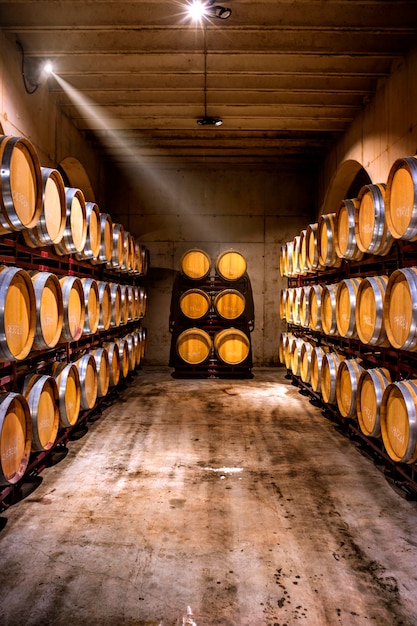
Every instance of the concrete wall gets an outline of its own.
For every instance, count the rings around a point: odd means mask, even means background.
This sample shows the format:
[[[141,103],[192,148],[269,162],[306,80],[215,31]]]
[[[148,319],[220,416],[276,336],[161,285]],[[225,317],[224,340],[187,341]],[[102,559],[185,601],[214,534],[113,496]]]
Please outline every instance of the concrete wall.
[[[351,125],[341,139],[329,153],[320,174],[319,187],[319,205],[324,213],[335,211],[338,203],[346,196],[332,193],[334,184],[347,190],[351,181],[347,176],[344,185],[337,173],[344,167],[346,173],[350,169],[343,166],[348,161],[356,161],[364,167],[373,183],[385,183],[391,167],[396,159],[417,154],[417,50],[413,50],[405,59],[398,60],[389,78],[379,80],[377,93]]]
[[[204,249],[214,262],[219,253],[231,247],[245,255],[253,292],[255,308],[255,329],[251,336],[254,364],[259,365],[278,364],[277,350],[280,327],[278,316],[279,293],[283,282],[279,275],[279,253],[281,244],[292,238],[314,214],[316,203],[316,172],[309,167],[285,166],[244,166],[223,164],[142,168],[136,165],[124,170],[125,183],[119,187],[109,184],[107,194],[111,207],[118,208],[118,219],[150,249],[151,267],[148,278],[148,313],[144,323],[148,329],[148,362],[155,364],[168,364],[170,348],[169,317],[173,282],[183,253],[192,248]]]

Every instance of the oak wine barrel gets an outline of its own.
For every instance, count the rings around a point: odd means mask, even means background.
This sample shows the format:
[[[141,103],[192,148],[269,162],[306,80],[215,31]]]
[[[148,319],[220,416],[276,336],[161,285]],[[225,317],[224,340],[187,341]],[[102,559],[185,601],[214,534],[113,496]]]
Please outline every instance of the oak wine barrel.
[[[86,212],[86,239],[82,250],[75,255],[78,260],[89,260],[92,262],[97,263],[100,251],[101,241],[101,233],[100,212],[96,203],[92,202],[86,202],[85,206]]]
[[[324,402],[330,404],[336,404],[337,376],[339,367],[344,358],[343,356],[335,352],[327,352],[323,358],[321,376],[321,393]]]
[[[323,332],[328,335],[334,335],[338,334],[336,313],[337,309],[337,298],[338,284],[331,284],[323,285],[323,289],[321,295],[321,320]]]
[[[48,375],[30,374],[25,377],[23,385],[22,394],[27,400],[31,416],[32,426],[32,451],[43,451],[50,450],[54,445],[57,435],[59,427],[59,422],[58,391],[55,379]]]
[[[414,463],[417,459],[417,380],[406,380],[402,381],[397,381],[388,385],[384,392],[381,405],[380,420],[382,437],[385,448],[390,458],[397,462],[408,463]]]
[[[417,160],[416,156],[411,156],[398,159],[392,165],[387,179],[385,199],[386,218],[389,230],[394,238],[415,241],[417,240]]]
[[[244,295],[240,291],[233,289],[224,289],[217,293],[214,297],[213,301],[214,307],[219,316],[227,320],[234,320],[240,317],[244,313],[246,305],[246,300]]]
[[[60,341],[70,342],[79,340],[83,333],[85,317],[85,303],[83,285],[80,279],[75,276],[62,276],[59,280],[61,287],[63,302],[63,323]]]
[[[176,346],[179,357],[185,362],[191,365],[197,365],[206,361],[210,355],[212,348],[212,340],[209,334],[202,329],[195,327],[185,330],[179,335],[176,341]]]
[[[97,375],[97,397],[103,397],[107,395],[110,383],[110,366],[108,352],[106,348],[102,347],[91,350],[90,354],[94,357],[96,363]]]
[[[308,313],[309,323],[309,327],[313,330],[321,331],[322,327],[322,298],[323,288],[321,284],[316,284],[310,286],[308,298],[308,303],[309,309]]]
[[[41,171],[37,153],[32,143],[23,137],[17,137],[2,135],[0,139],[0,234],[34,227],[37,223],[41,214],[42,202],[42,186]]]
[[[212,263],[210,257],[205,251],[198,249],[190,249],[181,256],[180,263],[180,272],[186,277],[193,280],[201,280],[207,277],[210,272]]]
[[[34,290],[35,300],[36,322],[34,341],[33,345],[34,349],[41,350],[49,349],[55,347],[59,341],[61,335],[63,324],[63,302],[61,286],[56,275],[49,272],[34,271],[30,273],[31,278]]]
[[[117,283],[109,283],[111,303],[111,327],[116,327],[120,326],[122,314],[122,297],[121,286]]]
[[[60,242],[63,236],[66,222],[66,206],[65,185],[62,177],[58,170],[51,168],[47,168],[41,167],[42,191],[42,204],[39,219],[34,226],[23,231],[23,236],[27,245],[33,248],[56,244]]]
[[[87,233],[86,210],[86,204],[84,194],[80,189],[74,188],[65,188],[66,206],[66,220],[64,232],[61,241],[55,244],[55,251],[60,255],[68,255],[74,253],[81,253],[85,246]]]
[[[329,213],[321,215],[318,221],[317,235],[318,249],[318,257],[320,266],[325,267],[340,267],[341,261],[336,252],[336,213]]]
[[[383,275],[381,276],[372,276],[364,278],[361,283],[357,292],[356,313],[356,327],[358,336],[362,343],[375,346],[389,346],[385,329],[384,318],[384,305],[386,289],[388,282],[388,276]]]
[[[361,251],[369,254],[380,255],[386,255],[390,250],[394,240],[387,226],[385,215],[385,183],[364,185],[358,194],[359,208],[356,216],[355,229],[356,240],[358,246]]]
[[[386,388],[391,382],[391,377],[389,371],[385,368],[374,368],[372,369],[364,370],[361,375],[358,383],[357,394],[357,417],[362,433],[370,437],[381,438],[381,433],[380,412],[383,394]]]
[[[310,376],[310,380],[313,391],[321,394],[322,370],[324,356],[326,355],[326,349],[320,346],[315,346],[311,353]]]
[[[98,285],[96,280],[91,278],[82,278],[81,281],[83,287],[85,311],[83,330],[84,334],[93,334],[97,332],[100,315],[100,305]]]
[[[31,277],[25,270],[13,267],[0,266],[0,359],[4,361],[13,361],[25,359],[31,350],[34,342],[36,322],[35,295]]]
[[[87,410],[93,408],[97,400],[98,388],[98,377],[95,357],[90,354],[86,354],[74,362],[78,370],[80,380],[81,400],[81,408]]]
[[[357,337],[356,322],[356,315],[357,295],[362,279],[358,277],[341,280],[337,285],[336,302],[336,321],[338,334],[346,338],[353,338]]]
[[[99,311],[98,330],[108,330],[111,324],[112,308],[111,296],[109,283],[106,281],[100,281],[96,284],[98,285],[99,304],[100,308]]]
[[[114,342],[107,342],[102,345],[107,350],[109,361],[109,386],[113,387],[118,385],[120,378],[121,369],[120,358],[120,354],[118,345]]]
[[[357,198],[352,199],[346,199],[342,201],[336,213],[336,239],[335,243],[337,255],[343,259],[359,261],[363,258],[364,254],[359,248],[356,241],[355,226],[356,219],[359,208],[359,202]]]
[[[337,371],[336,386],[336,399],[338,408],[341,415],[346,418],[354,418],[357,414],[357,393],[359,380],[364,369],[358,359],[346,359],[340,363]]]
[[[217,332],[214,337],[213,343],[216,354],[221,361],[229,365],[237,365],[242,363],[248,358],[250,351],[250,339],[247,334],[240,330],[232,327],[233,328],[227,328]]]
[[[56,382],[58,391],[58,402],[61,426],[65,428],[69,428],[75,425],[79,416],[81,405],[81,388],[80,379],[77,367],[74,363],[60,362],[55,362],[52,367],[51,374],[54,378]]]
[[[179,301],[180,310],[188,319],[202,319],[208,312],[211,305],[211,299],[208,293],[200,289],[194,288],[195,289],[190,289],[181,294]]]
[[[232,249],[221,252],[216,258],[215,267],[217,274],[227,281],[234,281],[243,277],[247,268],[247,263],[245,257],[238,251]]]
[[[394,348],[411,351],[417,351],[417,267],[399,269],[394,271],[389,278],[386,288],[384,303],[384,320],[385,328],[389,342]]]
[[[12,392],[8,392],[0,395],[0,485],[16,484],[23,476],[27,468],[29,461],[31,449],[32,433],[32,422],[29,407],[26,399],[23,395]]]

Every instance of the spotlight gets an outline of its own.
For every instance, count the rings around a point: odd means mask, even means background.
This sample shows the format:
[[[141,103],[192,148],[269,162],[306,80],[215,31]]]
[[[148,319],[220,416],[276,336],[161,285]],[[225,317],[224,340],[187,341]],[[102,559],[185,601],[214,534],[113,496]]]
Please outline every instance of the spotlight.
[[[200,20],[204,17],[214,17],[225,20],[229,18],[232,13],[231,9],[218,5],[214,4],[215,0],[208,0],[208,3],[201,0],[194,0],[188,7],[188,12],[191,18],[195,20]]]
[[[44,65],[43,68],[43,72],[48,75],[52,74],[54,71],[54,67],[52,62],[51,61],[47,61]]]
[[[224,123],[222,119],[217,117],[213,117],[205,115],[204,117],[197,119],[197,124],[201,125],[205,125],[220,126]]]
[[[209,13],[214,15],[216,17],[223,20],[227,19],[231,16],[232,12],[230,8],[226,8],[219,5],[213,5],[209,7]]]

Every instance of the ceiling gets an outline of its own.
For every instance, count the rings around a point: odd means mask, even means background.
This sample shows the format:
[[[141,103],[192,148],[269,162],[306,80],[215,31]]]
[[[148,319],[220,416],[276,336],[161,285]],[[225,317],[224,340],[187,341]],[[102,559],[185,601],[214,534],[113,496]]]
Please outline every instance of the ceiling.
[[[378,80],[388,76],[404,54],[417,45],[417,0],[225,0],[221,5],[233,9],[228,20],[212,18],[204,27],[185,19],[186,0],[111,0],[23,0],[14,2],[0,2],[0,25],[10,39],[20,41],[25,50],[25,62],[32,72],[39,59],[53,59],[58,77],[74,88],[69,96],[55,77],[48,78],[49,89],[57,93],[61,108],[102,154],[121,164],[140,158],[159,162],[176,158],[186,162],[239,160],[243,162],[320,159],[375,93]],[[223,126],[199,126],[195,121],[204,115],[205,96],[208,115],[222,117]]]

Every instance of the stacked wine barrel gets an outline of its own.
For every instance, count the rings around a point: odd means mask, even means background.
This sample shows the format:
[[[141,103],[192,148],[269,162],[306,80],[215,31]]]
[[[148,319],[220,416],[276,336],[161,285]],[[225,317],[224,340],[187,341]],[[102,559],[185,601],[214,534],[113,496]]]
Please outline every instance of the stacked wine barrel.
[[[41,167],[34,146],[25,138],[2,136],[0,140],[0,270],[0,368],[3,392],[0,396],[0,487],[8,488],[19,483],[30,467],[36,467],[37,460],[68,438],[68,433],[97,408],[104,397],[129,377],[139,365],[145,350],[146,332],[141,322],[146,314],[147,296],[141,281],[148,271],[149,253],[121,224],[114,222],[109,214],[100,212],[96,203],[87,202],[81,189],[66,187],[58,169]]]
[[[190,249],[182,256],[172,292],[170,318],[170,330],[172,334],[170,357],[170,366],[175,368],[174,377],[224,378],[244,378],[251,377],[252,360],[251,333],[254,327],[254,308],[251,284],[247,271],[247,262],[242,254],[234,250],[227,250],[219,254],[214,265],[211,258],[204,250]]]
[[[289,277],[289,286],[280,293],[280,317],[289,324],[288,332],[281,334],[279,349],[280,359],[293,374],[326,404],[334,404],[340,416],[355,423],[364,437],[377,441],[389,459],[395,463],[414,464],[417,457],[417,300],[417,157],[398,158],[392,165],[386,183],[364,185],[356,198],[343,200],[335,212],[321,216],[317,223],[310,224],[280,250],[280,275]]]

